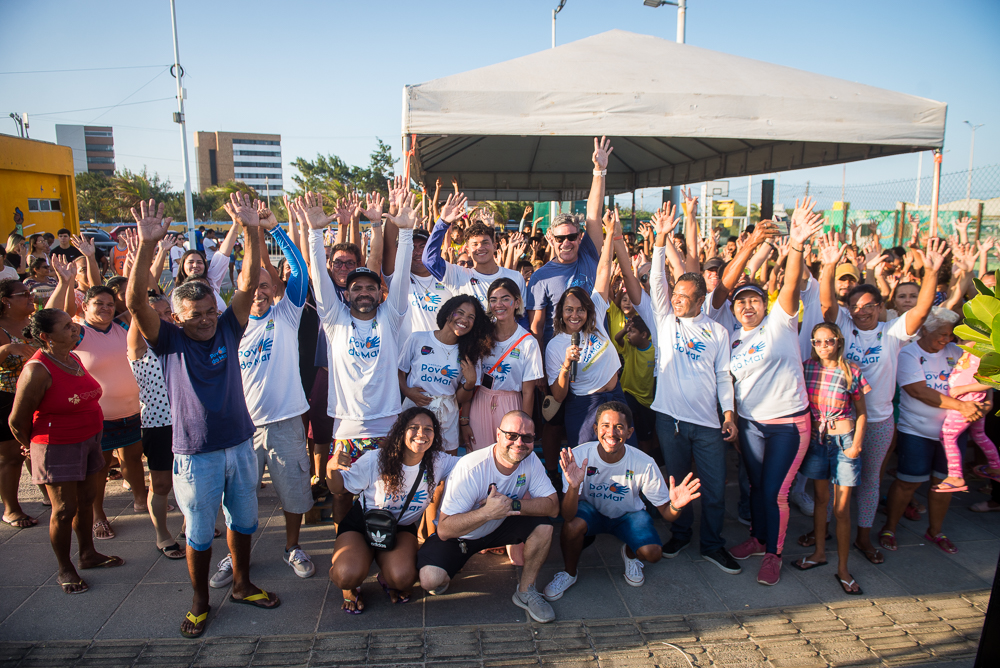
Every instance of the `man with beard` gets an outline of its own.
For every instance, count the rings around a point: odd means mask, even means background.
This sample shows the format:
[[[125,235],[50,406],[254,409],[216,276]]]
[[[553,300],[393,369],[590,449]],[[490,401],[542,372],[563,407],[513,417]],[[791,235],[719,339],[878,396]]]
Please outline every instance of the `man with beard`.
[[[512,596],[514,604],[527,611],[532,619],[541,624],[555,620],[554,611],[534,587],[537,575],[549,552],[553,529],[550,519],[558,513],[557,495],[533,449],[535,435],[533,420],[524,411],[514,410],[504,416],[497,431],[495,445],[465,455],[454,468],[446,486],[436,533],[430,536],[418,553],[417,559],[421,588],[433,595],[443,594],[452,580],[472,556],[482,550],[524,543],[524,562],[517,589]]]
[[[366,450],[375,449],[388,433],[401,407],[397,380],[398,334],[407,306],[407,289],[413,245],[413,228],[418,216],[413,207],[414,195],[400,194],[398,215],[389,217],[400,230],[395,262],[397,279],[390,288],[387,300],[380,305],[381,285],[379,274],[365,267],[357,267],[346,276],[345,284],[349,307],[336,298],[333,281],[324,269],[323,231],[328,219],[322,208],[322,195],[309,192],[293,204],[297,217],[309,225],[310,274],[316,294],[317,310],[328,344],[328,392],[327,413],[334,419],[333,436],[336,452],[346,451],[354,461]]]
[[[626,443],[633,431],[631,410],[624,403],[613,401],[598,406],[594,430],[598,439],[561,452],[561,462],[564,473],[562,515],[565,523],[560,538],[565,570],[556,574],[544,591],[545,599],[551,601],[561,598],[566,590],[577,581],[577,568],[581,552],[601,533],[613,534],[622,541],[621,554],[625,567],[624,577],[629,586],[638,587],[644,583],[643,562],[658,562],[662,555],[659,535],[639,493],[657,508],[664,520],[673,523],[680,515],[680,509],[699,496],[700,482],[689,473],[675,489],[673,476],[669,480],[669,489],[653,458]]]

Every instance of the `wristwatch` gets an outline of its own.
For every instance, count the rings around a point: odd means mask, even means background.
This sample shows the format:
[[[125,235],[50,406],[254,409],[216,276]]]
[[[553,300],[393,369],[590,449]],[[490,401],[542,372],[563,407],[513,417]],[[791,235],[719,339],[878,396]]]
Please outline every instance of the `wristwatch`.
[[[516,499],[512,501],[511,506],[511,510],[517,512],[521,511],[521,501]]]

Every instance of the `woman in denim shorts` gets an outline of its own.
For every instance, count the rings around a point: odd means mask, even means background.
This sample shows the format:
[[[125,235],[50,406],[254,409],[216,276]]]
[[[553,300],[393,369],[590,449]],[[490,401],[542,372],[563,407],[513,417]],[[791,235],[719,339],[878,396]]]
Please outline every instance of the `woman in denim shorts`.
[[[814,480],[815,507],[814,518],[815,549],[812,555],[800,559],[791,565],[800,570],[809,570],[826,564],[825,545],[830,484],[834,485],[834,514],[837,520],[838,570],[835,577],[845,594],[860,596],[863,592],[849,572],[847,563],[851,537],[850,503],[852,488],[857,486],[861,475],[861,455],[866,423],[865,393],[871,390],[859,367],[844,360],[844,338],[838,325],[821,322],[812,329],[812,355],[803,368],[813,421],[810,445],[800,469],[804,476]]]

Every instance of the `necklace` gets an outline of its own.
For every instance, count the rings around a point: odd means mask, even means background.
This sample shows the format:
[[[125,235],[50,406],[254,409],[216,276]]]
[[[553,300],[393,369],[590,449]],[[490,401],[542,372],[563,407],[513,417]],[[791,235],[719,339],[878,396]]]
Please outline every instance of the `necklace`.
[[[71,367],[68,365],[62,362],[49,353],[47,352],[43,352],[47,357],[65,369],[73,375],[80,376],[82,375],[82,369],[77,361],[75,367]]]

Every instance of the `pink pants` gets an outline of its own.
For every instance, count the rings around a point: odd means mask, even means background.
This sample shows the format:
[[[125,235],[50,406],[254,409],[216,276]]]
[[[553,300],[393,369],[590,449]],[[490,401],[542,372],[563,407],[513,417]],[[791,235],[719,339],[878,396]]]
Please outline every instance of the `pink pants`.
[[[955,410],[948,410],[942,427],[941,438],[947,461],[949,477],[964,478],[958,437],[969,428],[971,440],[984,452],[990,469],[1000,468],[1000,459],[995,444],[986,436],[984,428],[984,417],[971,423],[967,422],[960,412]]]

